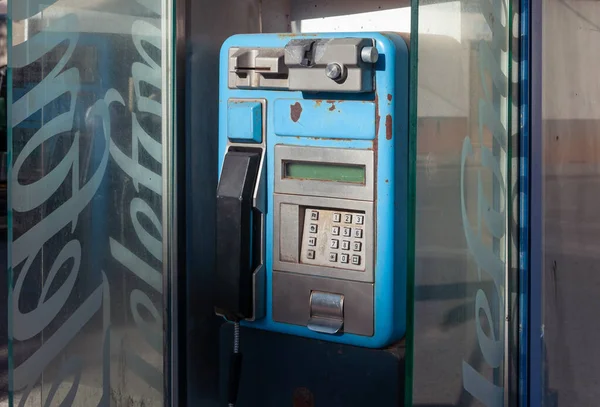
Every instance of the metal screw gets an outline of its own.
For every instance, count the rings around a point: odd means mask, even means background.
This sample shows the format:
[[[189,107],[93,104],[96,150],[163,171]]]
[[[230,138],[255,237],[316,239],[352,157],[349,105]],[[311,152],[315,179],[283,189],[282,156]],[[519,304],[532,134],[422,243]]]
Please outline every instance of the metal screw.
[[[363,62],[368,63],[376,63],[378,60],[379,55],[378,50],[374,47],[366,47],[361,50],[361,58]]]
[[[329,63],[326,67],[326,76],[331,79],[334,80],[340,79],[340,76],[341,78],[343,72],[342,68],[339,64],[335,63]]]

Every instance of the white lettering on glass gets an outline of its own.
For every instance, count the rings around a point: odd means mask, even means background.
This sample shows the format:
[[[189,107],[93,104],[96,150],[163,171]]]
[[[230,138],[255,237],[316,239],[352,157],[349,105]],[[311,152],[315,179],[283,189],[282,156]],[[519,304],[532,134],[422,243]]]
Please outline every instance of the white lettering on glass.
[[[132,64],[131,71],[134,86],[136,107],[132,113],[131,153],[123,152],[111,137],[111,119],[109,109],[112,104],[126,105],[124,99],[115,88],[108,90],[102,99],[94,102],[87,115],[101,119],[104,143],[94,152],[100,161],[95,163],[93,173],[82,182],[80,175],[80,140],[74,124],[76,107],[82,87],[79,69],[70,64],[80,37],[78,16],[71,14],[48,20],[43,29],[23,43],[13,47],[13,68],[37,70],[34,64],[61,44],[66,46],[57,64],[30,90],[13,104],[11,126],[16,129],[26,120],[57,99],[68,108],[42,123],[39,130],[29,138],[14,159],[11,183],[13,213],[26,213],[47,205],[60,188],[71,187],[64,201],[11,243],[12,269],[18,269],[12,290],[12,325],[10,333],[12,341],[26,341],[39,335],[68,308],[67,303],[74,293],[77,281],[90,278],[81,275],[82,243],[76,232],[79,217],[98,192],[111,158],[125,176],[130,176],[138,193],[141,185],[153,192],[160,202],[162,194],[162,174],[144,166],[140,161],[141,150],[162,166],[162,144],[145,131],[139,120],[139,115],[153,116],[159,123],[162,118],[162,105],[155,95],[161,95],[162,65],[154,60],[146,50],[151,45],[162,55],[162,31],[147,20],[134,21],[131,28],[132,40],[140,61]],[[66,355],[43,401],[44,405],[72,406],[79,390],[84,358],[63,353],[69,344],[91,320],[101,313],[103,323],[102,340],[102,390],[97,406],[108,407],[111,401],[110,343],[116,339],[110,328],[110,286],[106,274],[101,271],[102,280],[58,328],[54,328],[32,355],[14,367],[10,389],[21,394],[19,406],[26,406],[44,371],[61,354]],[[135,235],[142,244],[144,253],[126,247],[132,243],[109,238],[111,257],[144,282],[143,287],[159,294],[163,292],[162,271],[142,260],[148,254],[162,263],[162,223],[155,207],[138,195],[129,202],[129,214]],[[138,287],[130,292],[128,310],[141,334],[155,352],[162,355],[163,347],[162,304],[154,304],[148,292]],[[65,134],[72,136],[70,145],[59,162],[34,183],[21,182],[32,157],[39,156],[44,143]],[[153,365],[135,349],[125,347],[123,353],[126,367],[159,392],[163,391],[162,367]],[[22,311],[19,303],[25,295],[28,276],[47,268],[36,307]],[[162,0],[137,0],[160,19]],[[54,259],[47,259],[46,247],[51,240],[62,245]],[[152,96],[145,90],[150,87],[157,91]],[[42,267],[36,260],[42,256],[45,262]]]
[[[13,49],[13,67],[17,69],[26,68],[62,43],[67,41],[67,49],[53,69],[38,84],[13,104],[12,127],[16,128],[25,120],[49,103],[66,94],[70,101],[68,110],[44,122],[15,158],[11,182],[12,194],[11,208],[15,212],[27,212],[45,204],[71,175],[71,190],[68,199],[44,217],[26,232],[11,243],[12,269],[22,265],[12,289],[12,325],[10,341],[24,341],[39,335],[57,316],[64,307],[72,292],[79,274],[81,257],[81,244],[75,235],[70,239],[63,239],[64,245],[54,260],[44,281],[37,305],[33,310],[22,313],[19,300],[24,291],[25,281],[36,258],[41,256],[44,246],[58,233],[70,224],[70,231],[73,236],[79,216],[94,196],[100,185],[107,167],[109,155],[107,147],[100,154],[101,159],[94,172],[82,186],[79,175],[80,155],[78,135],[73,130],[74,113],[81,84],[78,68],[65,69],[76,47],[79,36],[77,32],[78,20],[75,15],[68,15],[49,22],[46,28]],[[12,391],[23,391],[19,406],[25,406],[29,396],[45,368],[52,362],[77,334],[99,311],[103,311],[103,326],[105,341],[110,324],[109,308],[109,283],[103,274],[102,283],[88,296],[60,327],[45,339],[38,349],[24,361],[15,367],[10,385]],[[29,184],[21,184],[19,176],[28,158],[39,152],[43,143],[66,132],[73,133],[72,144],[60,162],[37,181]],[[74,377],[74,381],[60,405],[70,405],[77,394],[82,367],[79,359],[74,355],[64,361],[50,389],[44,405],[53,404],[59,386],[68,377]],[[107,100],[102,99],[95,102],[89,114],[102,120],[104,145],[108,146],[110,135],[110,117]],[[50,291],[60,269],[67,263],[71,264],[67,277],[50,295]],[[111,383],[103,381],[103,391],[108,394],[107,387]],[[110,349],[105,342],[103,351]]]
[[[143,61],[133,63],[131,71],[134,85],[136,111],[132,111],[131,157],[123,152],[112,139],[110,143],[110,153],[116,164],[132,179],[135,189],[139,192],[141,184],[159,197],[162,197],[162,174],[153,171],[140,163],[140,146],[153,160],[162,165],[162,143],[153,139],[139,123],[138,114],[151,115],[162,120],[162,103],[142,92],[142,83],[161,91],[162,72],[161,65],[153,60],[144,47],[144,42],[154,47],[162,53],[162,38],[160,29],[148,22],[139,20],[132,24],[132,37],[135,48]],[[130,201],[129,215],[137,237],[146,251],[162,263],[162,223],[150,204],[138,196]],[[163,330],[162,314],[151,300],[149,295],[140,289],[130,292],[130,308],[137,328],[142,332],[142,336],[157,353],[162,354],[163,346]],[[136,254],[126,246],[127,242],[120,242],[110,237],[111,256],[158,293],[163,294],[163,279],[162,270],[157,270],[142,259],[143,253]],[[152,365],[136,354],[135,350],[125,348],[126,366],[153,388],[162,393],[163,381],[162,369]],[[161,0],[138,0],[138,3],[160,16]],[[150,222],[161,239],[158,239],[142,226],[141,217],[145,217]],[[151,322],[143,319],[139,311],[141,306],[153,317]]]
[[[506,213],[505,209],[495,209],[486,198],[482,178],[482,170],[477,171],[477,225],[473,226],[468,218],[465,200],[465,169],[467,160],[475,157],[470,137],[466,137],[463,143],[461,159],[461,207],[463,226],[468,248],[477,266],[479,281],[484,273],[493,281],[494,289],[492,295],[497,296],[498,308],[492,311],[487,293],[481,288],[477,290],[475,301],[475,323],[477,342],[485,363],[491,368],[496,369],[501,368],[504,356],[504,337],[496,337],[494,326],[503,324],[505,293],[504,279],[506,262],[488,241],[483,238],[483,228],[495,239],[501,239],[506,235],[505,221]],[[491,41],[480,40],[478,48],[479,70],[483,94],[478,107],[478,139],[482,166],[491,177],[498,188],[496,200],[506,200],[506,179],[501,167],[506,161],[500,155],[506,156],[508,145],[507,129],[502,122],[508,91],[508,79],[501,67],[500,55],[508,52],[508,9],[504,0],[481,0],[480,5],[482,14],[485,18],[492,35]],[[463,388],[487,407],[501,407],[504,403],[504,394],[503,387],[486,379],[483,375],[464,360],[462,366]],[[500,151],[495,155],[483,142],[484,128],[488,129]],[[486,317],[490,329],[486,331],[482,326],[481,311]],[[490,78],[493,91],[489,89],[488,78]],[[492,94],[496,94],[499,101],[494,101]]]

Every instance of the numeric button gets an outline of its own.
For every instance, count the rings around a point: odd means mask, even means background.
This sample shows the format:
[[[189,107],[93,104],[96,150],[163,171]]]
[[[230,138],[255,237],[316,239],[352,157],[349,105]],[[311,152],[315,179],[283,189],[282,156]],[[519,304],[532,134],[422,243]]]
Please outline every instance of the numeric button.
[[[349,250],[350,248],[350,241],[342,241],[342,250]]]
[[[333,222],[337,223],[341,222],[341,214],[339,213],[334,213],[333,216]]]
[[[360,252],[361,250],[361,246],[362,246],[361,242],[353,242],[353,251]]]
[[[340,257],[340,262],[343,263],[348,263],[349,261],[349,255],[347,254],[341,254]]]
[[[338,249],[339,245],[339,240],[335,239],[332,239],[330,243],[330,248],[334,249]]]
[[[354,238],[362,238],[363,234],[363,230],[359,228],[355,228],[354,231]]]
[[[351,230],[353,229],[346,227],[344,227],[343,230],[343,236],[346,237],[351,237]]]
[[[340,227],[338,226],[333,226],[332,229],[332,235],[337,236],[339,235],[340,231]]]
[[[364,215],[355,215],[354,218],[354,223],[358,225],[363,225],[364,223]]]
[[[345,214],[344,217],[344,223],[352,223],[352,215],[350,214]]]

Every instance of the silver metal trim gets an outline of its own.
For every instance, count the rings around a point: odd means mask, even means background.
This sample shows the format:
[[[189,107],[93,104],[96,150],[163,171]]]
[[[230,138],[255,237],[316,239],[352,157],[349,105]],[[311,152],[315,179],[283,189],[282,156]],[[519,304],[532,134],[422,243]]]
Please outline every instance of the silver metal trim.
[[[262,212],[261,221],[261,228],[260,235],[262,238],[260,248],[260,263],[253,272],[253,296],[254,300],[253,305],[253,313],[252,317],[245,320],[250,321],[255,321],[264,318],[266,314],[266,222],[265,224],[266,218],[265,212]]]
[[[377,49],[374,45],[370,47],[364,47],[361,51],[361,58],[363,62],[375,64],[378,60],[379,58],[379,54]]]
[[[230,47],[228,54],[228,88],[233,89],[286,89],[290,86],[288,78],[289,72],[288,68],[284,62],[284,48],[270,48],[260,47],[256,48],[246,47]],[[238,66],[238,62],[246,62],[246,66],[242,67]]]
[[[266,313],[266,303],[265,299],[266,295],[266,266],[263,261],[257,268],[253,273],[253,297],[255,300],[253,303],[253,317],[245,319],[248,321],[254,321],[259,320],[265,317]],[[264,253],[264,244],[262,250]]]
[[[374,154],[372,150],[364,150],[333,148],[307,147],[282,145],[276,145],[274,149],[275,158],[274,171],[274,192],[279,193],[350,199],[369,201],[374,201],[375,187]],[[365,185],[348,183],[312,180],[298,180],[285,178],[283,166],[285,161],[308,162],[338,164],[365,165]]]
[[[376,235],[375,231],[374,202],[369,202],[343,199],[292,195],[274,194],[273,233],[273,269],[283,271],[301,274],[364,282],[374,282],[375,278],[374,267],[375,251],[374,253]],[[280,236],[281,232],[280,217],[280,206],[284,203],[312,207],[354,210],[365,212],[365,219],[372,219],[364,224],[365,242],[365,271],[357,271],[349,269],[334,268],[311,265],[281,261],[279,257],[280,251]],[[302,214],[303,210],[298,212]]]
[[[311,291],[309,302],[310,316],[307,326],[312,331],[328,334],[336,334],[342,329],[344,322],[344,296],[342,295],[316,291]]]
[[[320,38],[292,39],[285,45],[285,64],[289,70],[289,90],[293,91],[316,92],[368,92],[373,90],[375,86],[374,75],[374,67],[372,63],[365,63],[361,57],[361,48],[374,46],[374,40],[370,38],[361,38],[344,37],[340,38]],[[339,70],[339,74],[334,78],[328,77],[326,67],[330,64],[335,64]]]
[[[267,181],[266,176],[267,172],[265,166],[266,168],[266,155],[265,153],[266,149],[264,141],[261,147],[262,149],[261,160],[259,165],[259,169],[257,179],[257,183],[253,195],[253,206],[258,209],[261,213],[266,214],[267,212],[267,199],[266,195],[267,191],[266,187]]]
[[[328,278],[303,275],[274,270],[272,274],[272,317],[274,321],[284,323],[307,327],[311,316],[310,303],[310,294],[315,291],[336,294],[343,296],[343,333],[354,334],[364,336],[373,336],[375,328],[374,299],[374,284]]]

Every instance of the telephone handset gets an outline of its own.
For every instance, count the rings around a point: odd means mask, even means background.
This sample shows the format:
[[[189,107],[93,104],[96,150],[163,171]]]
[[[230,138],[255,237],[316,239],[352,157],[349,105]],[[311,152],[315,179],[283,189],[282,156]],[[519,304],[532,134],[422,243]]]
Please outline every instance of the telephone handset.
[[[269,34],[236,35],[228,39],[222,47],[220,66],[219,156],[220,176],[217,194],[217,258],[215,311],[230,321],[240,321],[245,326],[353,345],[380,348],[401,339],[405,331],[409,200],[408,85],[408,49],[400,35],[376,33],[336,33],[292,36]]]
[[[260,152],[252,151],[234,151],[227,152],[223,164],[223,168],[217,192],[217,216],[216,220],[217,230],[216,238],[217,250],[216,296],[215,305],[217,310],[229,319],[238,321],[252,317],[253,307],[252,274],[254,270],[253,251],[253,241],[256,237],[253,229],[254,215],[252,199],[260,162]]]

